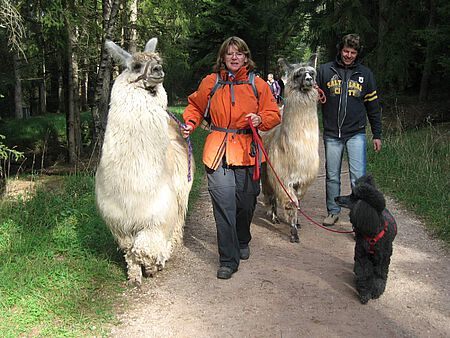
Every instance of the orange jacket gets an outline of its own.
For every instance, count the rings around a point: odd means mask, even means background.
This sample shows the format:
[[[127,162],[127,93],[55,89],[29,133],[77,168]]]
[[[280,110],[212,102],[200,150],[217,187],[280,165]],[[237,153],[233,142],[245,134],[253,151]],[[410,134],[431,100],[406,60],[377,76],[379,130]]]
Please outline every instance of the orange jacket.
[[[262,131],[266,131],[278,125],[281,121],[279,109],[267,83],[259,77],[254,77],[259,99],[255,97],[251,84],[245,84],[233,85],[235,101],[233,106],[231,95],[231,85],[224,85],[219,87],[211,98],[210,109],[211,120],[214,126],[229,129],[250,129],[246,115],[250,113],[258,114],[262,121],[258,128]],[[221,165],[224,154],[228,165],[240,166],[255,165],[255,158],[250,156],[250,146],[252,139],[252,134],[243,134],[227,133],[222,131],[212,130],[206,139],[203,152],[203,163],[208,167],[215,170]],[[200,125],[207,105],[209,94],[216,81],[216,73],[212,73],[204,78],[196,91],[188,97],[188,105],[183,114],[184,123],[191,125],[194,129]],[[235,80],[248,81],[248,70],[243,66],[235,75]],[[228,80],[228,71],[222,70],[220,74],[223,80]]]

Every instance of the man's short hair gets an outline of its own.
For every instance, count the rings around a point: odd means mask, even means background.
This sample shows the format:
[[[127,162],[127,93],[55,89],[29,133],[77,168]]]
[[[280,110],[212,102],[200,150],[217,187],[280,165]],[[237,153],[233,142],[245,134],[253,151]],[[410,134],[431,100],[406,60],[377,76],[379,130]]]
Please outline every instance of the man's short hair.
[[[361,48],[360,36],[356,34],[348,34],[344,36],[343,36],[339,45],[339,50],[342,50],[342,48],[347,47],[352,48],[359,52],[360,52]]]

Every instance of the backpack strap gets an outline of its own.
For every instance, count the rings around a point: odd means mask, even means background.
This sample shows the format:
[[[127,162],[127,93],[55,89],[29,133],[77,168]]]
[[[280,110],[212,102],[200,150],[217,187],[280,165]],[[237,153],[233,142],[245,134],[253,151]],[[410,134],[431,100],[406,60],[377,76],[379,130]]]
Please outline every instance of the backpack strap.
[[[204,119],[208,120],[208,124],[210,121],[209,113],[210,107],[211,99],[214,94],[222,83],[220,82],[223,82],[221,78],[219,73],[216,73],[216,79],[215,83],[208,96],[208,100],[207,105],[205,109],[204,115]]]
[[[235,100],[233,86],[243,84],[249,84],[252,86],[253,92],[258,102],[259,101],[259,97],[257,89],[255,83],[255,72],[251,71],[248,76],[248,80],[242,81],[243,80],[235,81],[225,81],[221,78],[219,73],[216,73],[216,79],[215,83],[208,96],[208,100],[207,105],[205,109],[204,115],[204,119],[210,124],[210,117],[209,113],[211,101],[212,97],[219,87],[225,85],[231,85],[231,89],[232,103],[234,104]]]
[[[255,78],[256,76],[254,72],[253,71],[249,73],[249,81],[252,87],[254,94],[258,101],[259,101],[259,97],[257,89],[255,83]]]

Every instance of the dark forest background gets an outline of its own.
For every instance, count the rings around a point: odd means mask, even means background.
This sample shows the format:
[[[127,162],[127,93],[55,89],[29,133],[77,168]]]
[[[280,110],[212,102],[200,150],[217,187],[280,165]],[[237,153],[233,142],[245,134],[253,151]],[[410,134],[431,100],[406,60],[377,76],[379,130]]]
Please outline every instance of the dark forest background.
[[[75,164],[87,150],[83,141],[81,112],[89,112],[94,122],[91,145],[101,141],[114,67],[103,49],[104,38],[109,38],[131,51],[141,50],[150,37],[159,37],[158,49],[164,58],[166,75],[164,84],[171,105],[184,104],[188,95],[196,88],[201,78],[211,70],[219,46],[226,37],[233,35],[241,36],[250,46],[259,71],[264,78],[271,71],[278,77],[277,59],[282,56],[292,61],[302,61],[313,52],[318,53],[320,62],[325,62],[335,57],[337,40],[346,33],[359,33],[364,41],[363,61],[375,72],[385,118],[390,120],[392,125],[408,128],[428,123],[438,124],[449,120],[448,79],[450,75],[450,2],[443,0],[341,0],[315,0],[303,1],[281,0],[219,0],[28,0],[16,1],[0,0],[0,118],[24,119],[49,113],[65,114],[67,127],[67,161]]]

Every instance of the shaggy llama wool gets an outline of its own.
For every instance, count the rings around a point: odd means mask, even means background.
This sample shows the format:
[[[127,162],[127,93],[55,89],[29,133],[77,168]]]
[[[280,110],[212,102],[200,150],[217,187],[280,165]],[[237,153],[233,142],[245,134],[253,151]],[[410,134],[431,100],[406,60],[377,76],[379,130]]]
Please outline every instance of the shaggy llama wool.
[[[181,136],[178,125],[167,113],[167,95],[163,86],[164,73],[160,56],[155,51],[157,41],[154,37],[147,44],[143,53],[129,54],[111,41],[106,42],[107,48],[111,55],[127,68],[115,80],[112,90],[110,106],[101,157],[96,174],[95,192],[98,209],[124,254],[127,265],[128,278],[131,283],[141,284],[142,270],[146,276],[153,276],[156,271],[163,269],[172,252],[175,245],[181,242],[183,234],[183,228],[192,181],[188,179],[188,149],[186,141]]]
[[[285,97],[281,124],[262,136],[267,153],[276,173],[291,197],[295,201],[301,200],[309,187],[317,177],[319,166],[319,134],[317,110],[318,93],[315,87],[316,69],[312,66],[316,57],[314,54],[307,64],[289,64],[280,58],[280,64],[282,64],[286,72]],[[267,212],[273,222],[279,222],[277,208],[278,204],[284,210],[284,220],[290,224],[291,234],[290,242],[299,242],[298,231],[299,226],[297,206],[293,204],[280,184],[272,169],[266,165],[263,170],[262,183],[262,189],[264,196],[264,203],[268,208]]]

